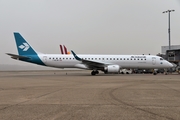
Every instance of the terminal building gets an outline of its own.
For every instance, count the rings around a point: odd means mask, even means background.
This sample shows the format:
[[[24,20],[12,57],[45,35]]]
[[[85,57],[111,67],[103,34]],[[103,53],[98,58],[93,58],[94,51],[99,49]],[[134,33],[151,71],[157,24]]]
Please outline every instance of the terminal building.
[[[162,54],[166,54],[166,51],[169,50],[169,46],[161,46],[161,52]],[[171,50],[180,49],[180,45],[171,45]]]

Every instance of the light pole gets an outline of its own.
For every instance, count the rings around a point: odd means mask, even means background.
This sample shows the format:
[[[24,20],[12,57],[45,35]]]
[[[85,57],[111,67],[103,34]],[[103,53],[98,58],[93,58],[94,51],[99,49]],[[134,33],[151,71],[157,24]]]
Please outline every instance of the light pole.
[[[169,25],[168,31],[169,35],[169,51],[171,48],[170,35],[170,12],[174,12],[176,10],[166,10],[168,11],[163,11],[163,13],[168,13],[168,17],[169,23],[168,21]]]

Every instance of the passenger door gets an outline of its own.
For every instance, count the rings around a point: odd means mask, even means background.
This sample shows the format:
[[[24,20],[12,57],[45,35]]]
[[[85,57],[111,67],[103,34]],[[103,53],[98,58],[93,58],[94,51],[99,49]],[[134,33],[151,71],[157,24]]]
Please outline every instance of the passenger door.
[[[152,57],[152,64],[155,65],[156,63],[156,58],[154,57]]]

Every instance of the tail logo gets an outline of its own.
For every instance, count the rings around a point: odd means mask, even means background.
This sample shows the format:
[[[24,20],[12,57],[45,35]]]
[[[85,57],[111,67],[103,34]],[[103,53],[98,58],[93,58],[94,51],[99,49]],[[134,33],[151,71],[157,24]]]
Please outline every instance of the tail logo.
[[[30,47],[27,43],[23,43],[23,45],[20,45],[19,48],[22,49],[24,50],[22,51],[27,51],[29,48]]]

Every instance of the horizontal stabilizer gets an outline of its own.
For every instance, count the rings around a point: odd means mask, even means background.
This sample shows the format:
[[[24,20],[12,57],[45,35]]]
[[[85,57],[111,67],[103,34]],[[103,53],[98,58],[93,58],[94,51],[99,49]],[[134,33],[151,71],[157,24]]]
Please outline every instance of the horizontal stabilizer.
[[[26,60],[31,58],[23,56],[21,56],[9,53],[5,53],[10,56],[12,57],[10,58],[17,59],[26,59]]]

